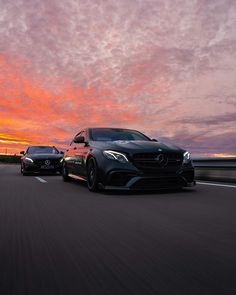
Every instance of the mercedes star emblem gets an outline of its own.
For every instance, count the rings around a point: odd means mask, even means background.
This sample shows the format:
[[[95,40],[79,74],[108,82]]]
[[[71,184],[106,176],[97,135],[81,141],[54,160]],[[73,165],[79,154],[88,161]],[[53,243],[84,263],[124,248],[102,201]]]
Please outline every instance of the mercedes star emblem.
[[[168,157],[167,156],[163,154],[159,154],[155,159],[159,164],[162,168],[163,167],[167,165],[168,161]]]
[[[162,163],[164,160],[164,155],[163,154],[159,154],[156,158],[156,160],[160,163]]]

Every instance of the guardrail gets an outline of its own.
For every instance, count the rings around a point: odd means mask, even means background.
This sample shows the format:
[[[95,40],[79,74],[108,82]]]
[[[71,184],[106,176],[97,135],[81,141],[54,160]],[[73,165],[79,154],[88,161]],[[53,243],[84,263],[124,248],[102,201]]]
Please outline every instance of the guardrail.
[[[221,181],[225,182],[236,183],[236,158],[194,158],[193,161],[195,169],[195,171],[196,179],[201,180]]]

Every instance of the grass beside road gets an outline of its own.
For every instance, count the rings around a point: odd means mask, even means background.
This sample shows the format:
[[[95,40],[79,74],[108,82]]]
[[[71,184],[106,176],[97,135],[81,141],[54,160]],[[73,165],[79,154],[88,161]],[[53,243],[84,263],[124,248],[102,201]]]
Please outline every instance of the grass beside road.
[[[0,155],[0,163],[20,163],[21,156],[13,155]]]

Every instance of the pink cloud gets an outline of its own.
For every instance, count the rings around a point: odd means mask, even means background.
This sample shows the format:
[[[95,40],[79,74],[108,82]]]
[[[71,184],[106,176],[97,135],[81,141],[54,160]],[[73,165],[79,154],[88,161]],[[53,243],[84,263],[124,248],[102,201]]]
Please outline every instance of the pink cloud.
[[[35,143],[39,142],[64,144],[80,127],[92,125],[105,125],[135,128],[153,136],[176,140],[184,147],[191,143],[190,148],[196,153],[203,153],[198,138],[202,133],[209,151],[217,149],[215,137],[223,138],[227,134],[231,134],[231,143],[224,147],[226,152],[233,152],[235,140],[235,123],[231,119],[236,110],[236,69],[235,17],[236,6],[234,1],[179,1],[175,0],[117,1],[76,1],[70,0],[56,1],[28,0],[30,1],[10,0],[0,4],[1,15],[0,20],[0,131],[3,137],[8,135]],[[220,124],[208,124],[218,118],[224,118]]]

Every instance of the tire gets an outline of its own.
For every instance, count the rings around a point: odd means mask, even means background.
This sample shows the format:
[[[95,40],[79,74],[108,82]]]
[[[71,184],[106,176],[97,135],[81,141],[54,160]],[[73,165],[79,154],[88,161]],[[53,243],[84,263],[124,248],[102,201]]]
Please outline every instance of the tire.
[[[98,169],[96,161],[94,158],[90,158],[88,161],[87,168],[87,185],[89,190],[93,192],[95,192],[99,190],[98,185],[99,185],[98,180]]]
[[[24,177],[25,176],[28,174],[25,172],[25,168],[23,163],[22,162],[21,169],[21,173]]]
[[[68,175],[68,170],[65,163],[64,162],[62,168],[61,172],[62,178],[64,182],[67,182],[71,180],[71,179]]]

